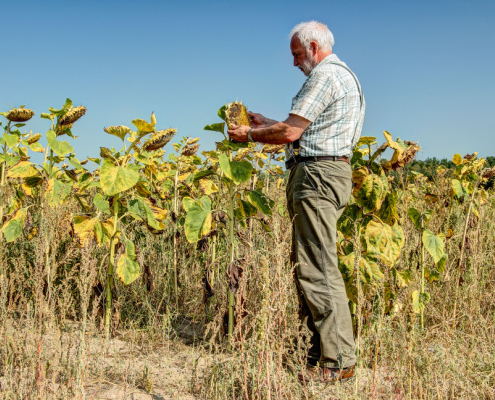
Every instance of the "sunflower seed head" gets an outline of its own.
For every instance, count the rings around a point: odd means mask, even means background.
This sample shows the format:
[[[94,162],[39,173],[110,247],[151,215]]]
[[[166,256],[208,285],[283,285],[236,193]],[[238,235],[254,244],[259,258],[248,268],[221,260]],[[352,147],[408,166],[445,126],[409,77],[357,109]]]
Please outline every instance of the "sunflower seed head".
[[[109,159],[114,159],[114,158],[111,152],[108,148],[104,147],[100,147],[100,155],[102,158]]]
[[[251,149],[249,148],[241,148],[233,158],[233,161],[240,161],[244,159],[249,153],[250,155]]]
[[[71,129],[73,125],[74,124],[71,124],[62,126],[57,125],[55,130],[57,135],[57,136],[61,136],[67,133],[67,131]]]
[[[9,121],[16,122],[24,122],[30,120],[34,114],[35,113],[31,110],[29,109],[25,109],[22,107],[18,108],[14,108],[7,113],[6,117]]]
[[[70,125],[77,121],[80,118],[85,114],[87,109],[83,106],[78,106],[80,107],[75,107],[68,111],[66,114],[59,118],[58,123],[58,125],[63,126]]]
[[[261,152],[268,154],[277,154],[281,152],[284,149],[285,145],[283,144],[279,144],[281,145],[266,145],[262,148]]]
[[[181,153],[181,155],[186,156],[191,156],[195,154],[198,151],[199,147],[199,143],[195,143],[197,144],[190,145],[186,145],[183,149]]]
[[[39,133],[37,133],[27,139],[27,142],[29,145],[34,143],[38,141],[41,137],[42,135]]]
[[[143,148],[144,150],[149,151],[155,150],[159,149],[163,147],[170,141],[177,131],[176,129],[170,128],[170,129],[158,131],[151,135],[151,137],[144,143]]]
[[[250,126],[250,118],[246,106],[239,102],[236,101],[228,104],[226,110],[225,109],[226,122],[229,129],[232,129],[232,125],[242,126],[240,125]]]

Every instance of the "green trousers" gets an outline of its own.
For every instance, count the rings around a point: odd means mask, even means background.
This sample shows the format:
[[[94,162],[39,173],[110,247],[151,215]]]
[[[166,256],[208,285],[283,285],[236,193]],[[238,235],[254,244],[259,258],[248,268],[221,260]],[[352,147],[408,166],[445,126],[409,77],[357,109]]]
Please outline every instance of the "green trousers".
[[[350,196],[352,186],[350,165],[345,162],[325,160],[314,162],[300,162],[291,168],[286,191],[287,195],[289,214],[292,220],[292,242],[291,261],[294,267],[295,278],[300,300],[300,318],[312,333],[309,357],[318,360],[321,366],[336,368],[346,368],[355,364],[356,360],[352,322],[344,282],[338,267],[338,261],[336,249],[336,224]]]

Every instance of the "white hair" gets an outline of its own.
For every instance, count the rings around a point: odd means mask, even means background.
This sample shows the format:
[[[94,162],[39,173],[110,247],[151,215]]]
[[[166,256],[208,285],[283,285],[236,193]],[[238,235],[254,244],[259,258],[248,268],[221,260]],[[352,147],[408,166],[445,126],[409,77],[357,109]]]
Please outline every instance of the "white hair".
[[[303,22],[296,25],[291,31],[289,37],[291,40],[295,35],[299,39],[302,45],[307,49],[309,49],[309,46],[312,41],[315,41],[318,45],[320,49],[325,51],[330,50],[331,52],[332,47],[335,43],[333,35],[326,25],[317,21],[311,21],[307,22]]]

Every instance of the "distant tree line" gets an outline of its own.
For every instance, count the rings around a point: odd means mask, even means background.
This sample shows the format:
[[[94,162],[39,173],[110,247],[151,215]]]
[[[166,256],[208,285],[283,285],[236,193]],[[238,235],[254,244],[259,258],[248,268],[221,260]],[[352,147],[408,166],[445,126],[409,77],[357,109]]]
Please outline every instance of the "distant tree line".
[[[455,168],[455,166],[451,159],[445,159],[447,158],[440,159],[434,158],[428,158],[425,160],[414,160],[405,166],[405,171],[409,172],[413,171],[424,175],[431,179],[436,175],[437,167],[442,166],[448,169]],[[485,167],[488,168],[493,168],[495,165],[495,156],[490,156],[485,158],[486,162]],[[492,178],[486,186],[490,187],[494,187],[495,180]]]

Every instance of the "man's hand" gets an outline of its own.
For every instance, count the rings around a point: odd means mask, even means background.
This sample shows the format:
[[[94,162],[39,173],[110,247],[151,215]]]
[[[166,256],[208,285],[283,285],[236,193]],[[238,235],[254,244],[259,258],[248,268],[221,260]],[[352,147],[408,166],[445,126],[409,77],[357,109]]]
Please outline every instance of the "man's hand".
[[[258,113],[248,112],[249,115],[251,119],[251,124],[254,129],[260,128],[264,128],[272,125],[277,122],[277,121],[264,117],[263,115]]]
[[[232,125],[232,129],[229,129],[227,132],[231,138],[232,139],[238,142],[248,142],[248,133],[251,128],[248,126],[243,125],[239,126],[235,125]]]

